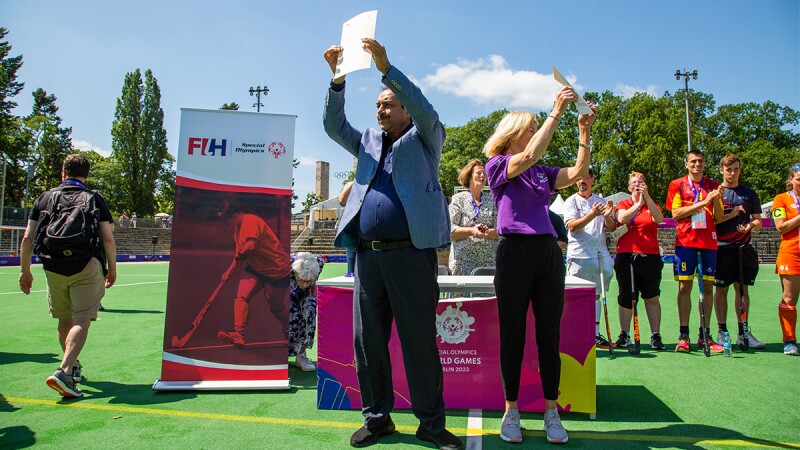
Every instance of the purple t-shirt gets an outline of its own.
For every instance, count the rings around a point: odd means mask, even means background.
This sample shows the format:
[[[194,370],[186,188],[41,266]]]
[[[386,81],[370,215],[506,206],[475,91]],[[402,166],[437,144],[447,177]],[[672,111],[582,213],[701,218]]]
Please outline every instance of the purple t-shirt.
[[[555,189],[556,178],[560,168],[541,165],[535,165],[529,168],[519,175],[509,180],[507,176],[507,167],[512,154],[504,154],[493,157],[487,162],[486,169],[488,183],[494,198],[497,209],[497,227],[499,235],[510,234],[549,234],[556,237],[555,231],[549,218],[549,207],[551,195]]]

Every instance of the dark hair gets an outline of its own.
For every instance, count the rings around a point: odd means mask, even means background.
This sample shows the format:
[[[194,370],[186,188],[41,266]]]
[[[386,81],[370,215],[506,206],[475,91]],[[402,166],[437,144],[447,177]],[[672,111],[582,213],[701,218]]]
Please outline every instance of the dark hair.
[[[66,157],[63,164],[63,170],[68,178],[88,178],[90,171],[90,164],[85,155],[78,153],[80,154],[71,154]]]
[[[218,216],[224,219],[231,219],[234,215],[239,213],[243,214],[245,213],[254,214],[251,210],[238,204],[233,202],[223,201],[217,211]]]
[[[689,151],[688,151],[684,158],[684,162],[688,162],[688,156],[690,155],[694,155],[698,156],[703,159],[704,159],[704,156],[702,152],[698,150],[694,149],[693,149]]]

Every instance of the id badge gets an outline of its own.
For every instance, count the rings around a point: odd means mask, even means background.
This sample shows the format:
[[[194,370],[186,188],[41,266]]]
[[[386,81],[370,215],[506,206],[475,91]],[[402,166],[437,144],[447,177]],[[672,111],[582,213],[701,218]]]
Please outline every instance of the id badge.
[[[706,210],[702,209],[691,216],[692,229],[706,229],[707,227],[706,216],[705,211]]]

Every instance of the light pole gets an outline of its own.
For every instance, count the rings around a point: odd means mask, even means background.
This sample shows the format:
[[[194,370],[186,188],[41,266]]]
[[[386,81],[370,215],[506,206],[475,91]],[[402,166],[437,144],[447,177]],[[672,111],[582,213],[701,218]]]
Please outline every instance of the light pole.
[[[682,77],[684,77],[685,85],[685,100],[686,116],[687,138],[688,148],[687,153],[692,151],[691,144],[690,117],[689,114],[689,94],[688,81],[690,77],[695,80],[697,79],[698,73],[696,69],[691,72],[684,70],[683,74],[680,70],[676,70],[674,75],[677,81]]]
[[[260,107],[263,106],[260,98],[262,94],[266,96],[270,90],[268,88],[265,84],[263,88],[260,85],[255,89],[251,86],[249,90],[250,96],[256,95],[257,101],[253,106],[257,107],[257,112],[260,112]]]

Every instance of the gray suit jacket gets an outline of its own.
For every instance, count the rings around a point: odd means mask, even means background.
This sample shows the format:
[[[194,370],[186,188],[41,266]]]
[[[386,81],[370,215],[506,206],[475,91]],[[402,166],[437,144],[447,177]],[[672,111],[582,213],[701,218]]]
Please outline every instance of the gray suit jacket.
[[[413,127],[393,145],[393,182],[405,211],[412,241],[416,248],[434,248],[446,245],[450,242],[450,221],[446,200],[438,180],[438,170],[445,138],[445,130],[436,112],[417,86],[392,65],[381,81],[391,89],[413,119]],[[355,248],[359,242],[357,216],[364,198],[377,169],[382,149],[382,131],[378,129],[368,129],[362,132],[352,127],[347,120],[344,111],[344,90],[337,92],[328,89],[323,120],[326,132],[335,141],[358,159],[354,183],[340,222],[334,244],[338,247]]]

